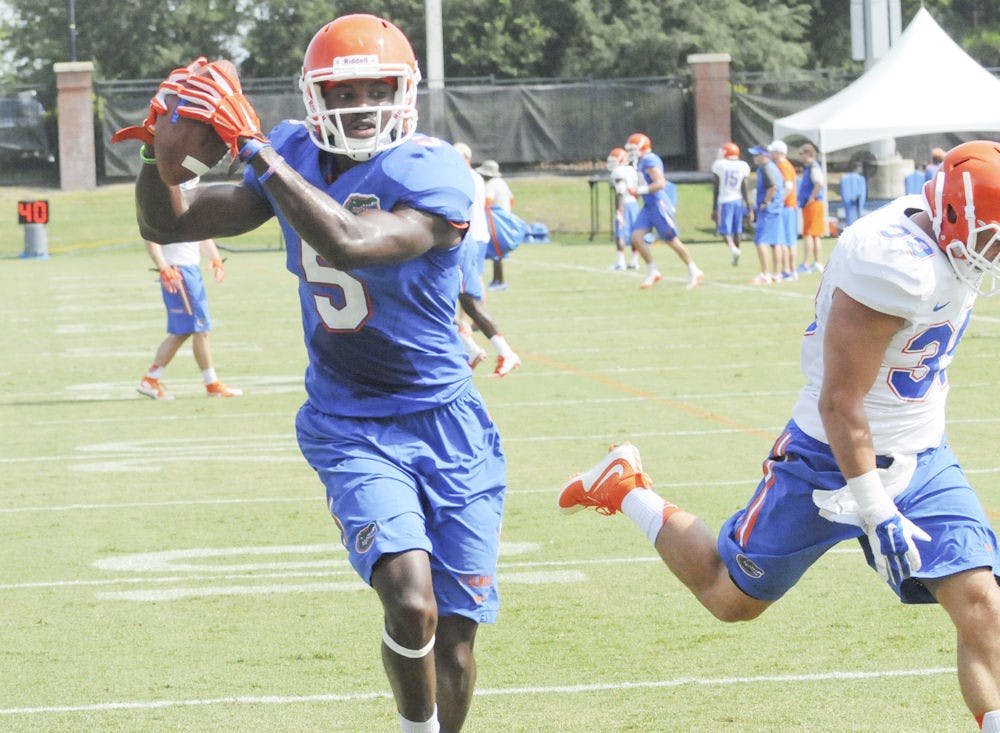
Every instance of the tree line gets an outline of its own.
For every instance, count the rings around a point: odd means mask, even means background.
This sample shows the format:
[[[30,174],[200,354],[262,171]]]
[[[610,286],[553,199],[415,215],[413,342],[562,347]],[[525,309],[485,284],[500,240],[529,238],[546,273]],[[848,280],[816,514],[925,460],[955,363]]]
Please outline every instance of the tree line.
[[[850,61],[850,0],[697,0],[442,0],[445,79],[488,77],[510,79],[558,77],[603,79],[671,75],[686,72],[689,53],[730,53],[734,71],[778,71],[784,69],[829,69],[860,70],[861,62]],[[377,13],[400,26],[408,35],[426,73],[425,4],[422,0],[369,0],[362,2],[299,0],[146,0],[136,3],[117,0],[80,0],[74,4],[75,32],[71,43],[69,17],[71,0],[6,0],[7,12],[0,14],[0,84],[52,86],[52,64],[71,60],[71,47],[76,49],[76,60],[93,62],[99,80],[157,79],[198,55],[235,59],[244,78],[298,76],[305,47],[318,29],[338,15],[357,12]],[[924,0],[922,4],[953,38],[985,67],[1000,67],[1000,3],[995,0]],[[922,0],[902,0],[904,26],[920,6]]]

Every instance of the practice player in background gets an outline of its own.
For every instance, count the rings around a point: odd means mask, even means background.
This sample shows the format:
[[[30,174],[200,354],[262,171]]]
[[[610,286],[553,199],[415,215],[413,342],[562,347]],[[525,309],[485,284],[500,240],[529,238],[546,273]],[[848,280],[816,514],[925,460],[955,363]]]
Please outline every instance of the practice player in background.
[[[655,263],[645,238],[652,230],[674,250],[688,270],[687,289],[694,289],[704,280],[704,274],[698,267],[680,238],[674,215],[674,207],[666,193],[666,180],[662,158],[653,152],[649,137],[641,133],[633,133],[628,139],[625,148],[642,181],[635,192],[643,197],[643,205],[635,222],[632,234],[632,245],[647,264],[647,276],[640,287],[644,289],[651,287],[662,279],[662,275]]]
[[[721,149],[722,156],[714,161],[712,166],[713,180],[713,194],[712,219],[716,224],[716,232],[722,236],[729,250],[733,266],[738,266],[744,219],[747,212],[753,211],[749,190],[750,167],[748,163],[740,159],[740,147],[732,142],[726,142]]]
[[[469,235],[463,242],[460,268],[462,272],[462,285],[459,297],[460,310],[469,318],[490,342],[497,355],[497,361],[490,377],[504,377],[520,366],[522,360],[513,350],[500,331],[499,326],[491,314],[485,309],[482,277],[478,270],[478,246]],[[474,368],[479,363],[486,358],[486,352],[476,342],[469,327],[460,322],[459,333],[465,346],[470,366]]]
[[[204,281],[200,269],[202,255],[209,260],[216,282],[222,282],[225,275],[225,268],[214,239],[178,243],[164,248],[160,244],[147,240],[144,245],[160,276],[162,296],[167,314],[167,336],[157,348],[153,362],[136,388],[139,394],[158,400],[170,400],[174,398],[160,381],[166,368],[184,343],[190,338],[195,361],[201,371],[207,395],[211,397],[232,397],[242,395],[242,390],[231,388],[219,380],[214,365],[210,342],[211,320]],[[171,193],[177,206],[184,207],[184,191],[198,184],[197,179],[172,189]]]
[[[557,504],[567,513],[591,506],[604,515],[624,512],[648,536],[666,565],[713,615],[724,621],[753,620],[784,595],[825,552],[845,540],[858,540],[867,560],[903,603],[940,603],[956,628],[958,681],[965,702],[984,732],[1000,733],[1000,548],[985,511],[945,439],[945,406],[949,388],[947,369],[970,322],[976,296],[1000,293],[1000,142],[972,141],[951,149],[921,196],[905,196],[858,221],[842,235],[823,274],[815,302],[815,319],[802,336],[802,368],[807,377],[790,420],[763,464],[763,477],[748,505],[726,521],[717,537],[698,518],[654,494],[635,447],[627,443],[614,448],[600,464],[564,485]]]
[[[308,365],[305,378],[307,399],[295,420],[301,450],[325,485],[328,504],[356,572],[378,593],[383,621],[381,656],[404,731],[460,731],[471,703],[476,676],[473,650],[478,625],[495,621],[499,603],[496,581],[499,534],[505,491],[505,461],[499,435],[476,388],[454,323],[459,285],[459,245],[467,229],[474,192],[465,162],[451,144],[416,133],[418,68],[410,42],[395,25],[371,15],[345,15],[318,30],[306,50],[300,84],[306,109],[306,120],[281,122],[265,137],[254,110],[235,78],[195,76],[205,59],[175,73],[160,87],[181,97],[178,116],[205,121],[246,165],[242,182],[198,187],[187,210],[178,214],[154,165],[143,165],[136,183],[137,212],[142,236],[163,243],[240,235],[277,216],[287,249],[287,267],[298,279]],[[145,140],[144,161],[156,161],[155,128],[169,122],[155,96],[146,123],[115,135]],[[319,634],[333,643],[332,626]]]
[[[631,241],[631,235],[639,210],[639,203],[635,192],[639,186],[637,170],[630,163],[628,154],[624,148],[616,147],[611,150],[607,159],[607,165],[610,175],[610,184],[615,194],[615,209],[614,232],[616,251],[616,261],[611,269],[619,271],[627,269],[638,269],[638,253]],[[631,257],[627,266],[625,254],[627,246],[631,248]]]

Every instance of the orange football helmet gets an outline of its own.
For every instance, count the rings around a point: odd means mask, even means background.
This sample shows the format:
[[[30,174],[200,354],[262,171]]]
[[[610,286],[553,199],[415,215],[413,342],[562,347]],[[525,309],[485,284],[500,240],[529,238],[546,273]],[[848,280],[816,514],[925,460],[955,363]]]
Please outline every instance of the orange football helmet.
[[[733,142],[727,142],[722,145],[722,154],[724,158],[736,159],[740,157],[740,149],[738,145]]]
[[[948,151],[935,176],[924,184],[923,194],[929,209],[938,246],[945,252],[958,277],[981,295],[992,296],[1000,292],[1000,143],[980,140],[963,143]]]
[[[625,148],[632,160],[637,160],[646,154],[652,151],[652,145],[649,137],[642,133],[633,133],[628,139]]]
[[[622,165],[627,165],[629,162],[628,154],[624,148],[616,147],[611,150],[607,159],[607,168],[610,172]]]
[[[409,139],[415,132],[417,121],[417,86],[421,77],[416,58],[408,40],[399,28],[387,21],[372,15],[355,14],[340,17],[327,24],[316,33],[307,47],[299,83],[306,109],[306,122],[313,142],[321,149],[361,161],[368,160],[380,152],[399,145]],[[327,84],[359,79],[385,80],[395,86],[394,98],[390,105],[328,109],[322,91]],[[346,136],[342,114],[374,113],[379,133],[371,138],[359,139]]]

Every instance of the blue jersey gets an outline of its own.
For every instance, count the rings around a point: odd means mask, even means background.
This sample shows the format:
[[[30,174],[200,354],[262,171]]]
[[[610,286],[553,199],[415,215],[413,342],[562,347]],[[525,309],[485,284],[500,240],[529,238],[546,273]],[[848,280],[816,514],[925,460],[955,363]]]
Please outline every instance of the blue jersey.
[[[817,185],[812,176],[813,170],[818,168],[819,164],[814,161],[805,167],[801,179],[798,195],[798,203],[800,208],[804,207]],[[819,202],[825,199],[825,191],[821,188],[813,198]]]
[[[785,189],[784,180],[778,167],[772,160],[767,160],[764,165],[757,168],[757,179],[756,198],[758,210],[765,201],[767,189],[774,185],[776,190],[767,207],[769,213],[780,213],[784,206]]]
[[[309,361],[304,384],[312,407],[327,414],[354,417],[383,417],[411,413],[450,402],[466,390],[472,375],[454,323],[460,280],[460,245],[446,251],[433,249],[402,263],[377,265],[345,271],[334,269],[299,235],[248,166],[243,181],[266,197],[279,221],[287,250],[287,269],[300,278],[299,291],[305,340]],[[457,224],[468,224],[474,195],[473,182],[463,158],[450,144],[420,135],[326,180],[321,162],[329,157],[316,148],[302,122],[284,121],[271,131],[270,138],[274,147],[306,180],[355,213],[407,207],[437,215]]]
[[[667,212],[672,218],[676,209],[665,188],[657,191],[649,193],[643,195],[643,207],[651,209],[659,209]],[[647,186],[652,182],[652,177],[649,171],[657,168],[663,171],[664,167],[662,159],[656,153],[650,152],[642,156],[636,164],[638,171]]]

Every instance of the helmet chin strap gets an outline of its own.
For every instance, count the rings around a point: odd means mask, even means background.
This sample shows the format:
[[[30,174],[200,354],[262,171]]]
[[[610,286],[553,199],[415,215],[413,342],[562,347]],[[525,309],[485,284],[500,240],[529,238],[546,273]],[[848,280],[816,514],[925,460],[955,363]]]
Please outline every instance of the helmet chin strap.
[[[967,249],[973,251],[977,240],[976,226],[975,207],[973,196],[973,188],[972,177],[968,171],[963,171],[962,175],[965,193],[965,202],[964,213],[966,221],[969,240],[966,244]]]
[[[936,238],[940,242],[943,217],[943,200],[944,174],[940,171],[935,175],[934,190],[934,203],[932,217],[932,227]]]

